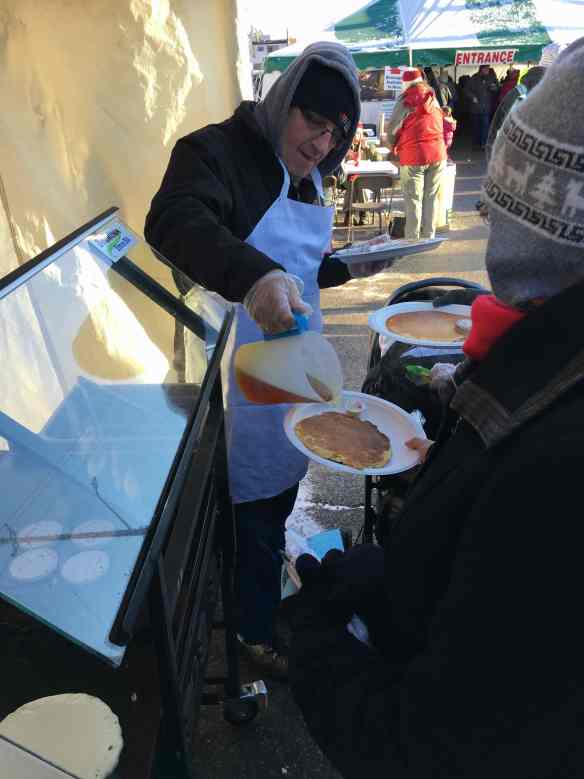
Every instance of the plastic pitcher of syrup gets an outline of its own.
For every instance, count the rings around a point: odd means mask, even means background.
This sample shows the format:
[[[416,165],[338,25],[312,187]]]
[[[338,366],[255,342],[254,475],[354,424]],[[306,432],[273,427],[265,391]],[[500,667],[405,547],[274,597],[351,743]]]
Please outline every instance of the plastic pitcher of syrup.
[[[315,332],[306,330],[307,319],[302,315],[294,315],[298,326],[294,330],[275,336],[266,336],[264,341],[242,345],[236,352],[234,361],[235,375],[239,388],[249,401],[260,404],[322,402],[334,402],[340,397],[343,381],[340,361],[334,349],[327,339]]]

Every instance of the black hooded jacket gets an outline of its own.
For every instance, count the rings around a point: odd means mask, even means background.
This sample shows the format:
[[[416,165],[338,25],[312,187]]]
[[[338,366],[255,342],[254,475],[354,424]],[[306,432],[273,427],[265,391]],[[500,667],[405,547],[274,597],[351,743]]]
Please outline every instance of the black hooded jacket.
[[[332,600],[317,603],[302,616],[303,624],[292,636],[291,685],[311,733],[344,778],[357,779],[572,779],[584,774],[584,743],[580,732],[584,708],[583,643],[580,622],[582,582],[581,478],[584,443],[584,342],[581,323],[583,282],[560,293],[517,323],[496,342],[484,360],[472,368],[454,396],[444,426],[388,538],[379,572],[372,553],[380,547],[357,546],[363,565],[340,579],[353,611],[377,617],[377,652],[356,640],[346,629],[347,617]],[[358,605],[365,582],[370,592]]]
[[[244,242],[279,195],[282,187],[284,174],[272,147],[260,129],[254,116],[256,104],[244,101],[229,119],[219,124],[209,125],[180,139],[175,146],[160,188],[153,200],[145,223],[145,238],[151,245],[195,282],[208,289],[217,292],[230,301],[240,302],[256,281],[271,270],[282,268],[278,261],[276,246],[271,258]],[[343,284],[350,279],[346,265],[325,255],[317,279],[321,288]],[[315,202],[316,193],[311,181],[303,180],[298,188],[291,187],[288,195],[305,202]]]

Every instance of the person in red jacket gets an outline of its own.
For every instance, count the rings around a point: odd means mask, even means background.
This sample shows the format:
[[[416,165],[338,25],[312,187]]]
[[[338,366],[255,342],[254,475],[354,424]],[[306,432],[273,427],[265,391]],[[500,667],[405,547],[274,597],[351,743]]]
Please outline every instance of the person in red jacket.
[[[401,184],[404,200],[406,239],[431,238],[435,236],[438,191],[447,156],[443,132],[443,114],[433,91],[424,80],[419,68],[404,71],[402,77],[403,91],[395,106],[387,127],[388,144],[399,158]]]

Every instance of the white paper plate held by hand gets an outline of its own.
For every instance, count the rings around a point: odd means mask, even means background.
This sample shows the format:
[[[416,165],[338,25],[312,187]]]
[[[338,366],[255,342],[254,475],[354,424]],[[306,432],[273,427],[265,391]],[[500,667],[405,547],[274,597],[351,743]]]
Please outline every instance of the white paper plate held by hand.
[[[413,438],[426,438],[425,434],[416,418],[396,405],[375,396],[357,392],[343,391],[341,399],[338,403],[295,405],[289,411],[284,422],[286,435],[292,444],[312,460],[338,472],[362,475],[386,475],[404,472],[418,465],[420,461],[418,452],[407,447],[406,441]],[[351,420],[363,421],[371,425],[389,440],[390,455],[384,464],[378,467],[354,467],[320,455],[305,444],[299,435],[297,425],[304,420],[331,413],[341,414]],[[349,452],[353,444],[348,438],[343,442]],[[323,439],[323,449],[327,449],[327,441]],[[338,425],[331,426],[335,432]]]

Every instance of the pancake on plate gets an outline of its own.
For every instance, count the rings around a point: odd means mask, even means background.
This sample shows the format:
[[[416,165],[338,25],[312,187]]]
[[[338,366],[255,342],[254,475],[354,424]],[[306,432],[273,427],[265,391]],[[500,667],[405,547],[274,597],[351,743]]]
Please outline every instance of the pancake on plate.
[[[391,450],[389,438],[371,423],[345,413],[335,412],[326,412],[303,419],[294,426],[295,434],[306,447],[320,457],[358,469],[383,467],[390,460]]]
[[[386,326],[392,333],[412,339],[447,342],[460,342],[464,341],[469,329],[465,329],[461,326],[466,320],[458,314],[454,314],[436,310],[419,310],[395,314],[386,319]]]

